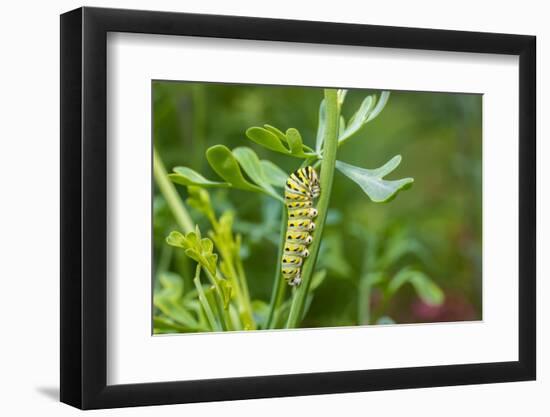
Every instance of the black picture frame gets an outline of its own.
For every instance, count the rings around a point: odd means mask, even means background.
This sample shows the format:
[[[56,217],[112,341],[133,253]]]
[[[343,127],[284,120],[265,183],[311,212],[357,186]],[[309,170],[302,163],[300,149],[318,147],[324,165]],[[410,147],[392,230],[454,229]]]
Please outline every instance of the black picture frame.
[[[536,118],[536,38],[532,36],[287,20],[84,7],[61,15],[61,370],[61,401],[82,409],[88,409],[290,396],[532,380],[536,378]],[[519,336],[519,361],[505,362],[265,376],[120,385],[107,386],[107,316],[106,312],[107,284],[107,182],[106,41],[108,32],[120,32],[328,44],[515,55],[519,56]]]

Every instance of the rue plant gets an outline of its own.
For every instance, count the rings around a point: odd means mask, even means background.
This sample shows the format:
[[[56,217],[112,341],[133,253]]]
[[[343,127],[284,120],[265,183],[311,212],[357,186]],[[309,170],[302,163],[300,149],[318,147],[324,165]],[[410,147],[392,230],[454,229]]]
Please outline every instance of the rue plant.
[[[400,191],[409,187],[413,182],[412,178],[389,180],[383,179],[398,167],[402,156],[396,155],[379,168],[369,169],[352,165],[337,159],[338,150],[381,113],[389,99],[389,92],[382,92],[378,97],[371,95],[366,97],[351,118],[347,122],[341,111],[348,90],[325,89],[319,108],[319,121],[314,148],[307,145],[299,131],[291,127],[285,130],[269,125],[249,127],[245,136],[252,142],[269,150],[298,160],[296,167],[312,166],[320,170],[321,193],[316,205],[318,211],[313,241],[309,247],[310,255],[302,264],[302,283],[287,297],[286,284],[281,275],[280,267],[286,228],[286,210],[283,197],[284,186],[289,174],[267,159],[260,159],[252,148],[245,146],[230,149],[221,144],[207,148],[205,156],[210,166],[219,178],[209,179],[189,167],[178,166],[168,175],[159,156],[155,151],[154,166],[155,181],[175,218],[179,229],[172,232],[166,240],[169,245],[183,251],[185,255],[196,263],[194,289],[185,294],[182,288],[174,288],[173,280],[166,273],[160,277],[162,288],[154,305],[164,314],[159,319],[159,325],[203,331],[245,330],[299,327],[310,305],[316,289],[322,284],[327,272],[317,267],[317,260],[330,203],[334,176],[336,169],[357,184],[372,201],[377,203],[390,201]],[[233,231],[234,212],[225,212],[217,219],[208,190],[215,188],[235,189],[264,194],[281,205],[280,235],[277,260],[273,260],[274,276],[270,301],[251,300],[247,280],[240,253],[242,237]],[[186,208],[174,188],[174,184],[186,186],[189,194],[187,205],[193,207],[206,218],[211,226],[207,237],[203,237],[199,228],[194,226]]]

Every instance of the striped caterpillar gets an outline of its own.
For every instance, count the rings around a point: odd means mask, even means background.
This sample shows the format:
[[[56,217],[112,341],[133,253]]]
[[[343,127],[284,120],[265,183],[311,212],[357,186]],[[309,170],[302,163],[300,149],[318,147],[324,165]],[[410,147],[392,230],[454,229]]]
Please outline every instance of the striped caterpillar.
[[[320,188],[318,176],[314,168],[309,166],[297,170],[289,176],[286,183],[285,190],[285,203],[288,210],[288,215],[286,236],[282,261],[282,275],[289,285],[296,286],[300,284],[301,280],[301,268],[304,258],[310,255],[307,247],[313,240],[311,233],[315,228],[315,224],[313,220],[317,215],[317,210],[313,207],[313,199],[320,195]]]

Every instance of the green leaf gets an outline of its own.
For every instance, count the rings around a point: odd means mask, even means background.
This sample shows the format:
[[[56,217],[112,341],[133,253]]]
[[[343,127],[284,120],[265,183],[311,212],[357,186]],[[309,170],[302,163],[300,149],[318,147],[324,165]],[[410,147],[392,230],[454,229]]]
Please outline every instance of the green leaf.
[[[182,185],[189,186],[197,186],[209,188],[217,187],[218,188],[223,187],[227,187],[230,185],[228,183],[212,181],[207,179],[192,169],[187,167],[176,167],[172,170],[175,172],[168,175],[172,182]]]
[[[285,135],[282,131],[275,127],[268,124],[264,124],[264,128],[277,136],[281,141],[286,143],[287,141],[287,139]]]
[[[272,185],[276,187],[284,187],[287,180],[288,176],[284,171],[275,164],[268,160],[261,160],[260,162],[263,168],[264,173],[268,182]]]
[[[269,130],[259,127],[252,127],[246,130],[246,136],[254,142],[271,150],[285,154],[290,154],[290,151],[283,145],[282,141],[278,136],[278,135]]]
[[[189,187],[190,196],[188,204],[208,215],[210,208],[208,194],[201,194],[196,191],[196,187],[213,188],[230,187],[257,192],[263,192],[283,202],[282,197],[272,188],[273,183],[281,187],[285,184],[278,182],[283,174],[286,178],[286,174],[275,165],[267,161],[261,161],[253,150],[247,147],[240,147],[231,151],[223,145],[217,145],[208,149],[206,155],[209,162],[215,172],[227,182],[217,182],[206,179],[202,175],[187,167],[174,167],[174,173],[169,175],[173,182]],[[249,182],[242,173],[241,168],[254,183]]]
[[[202,261],[200,254],[197,250],[192,248],[187,248],[189,249],[185,249],[185,254],[190,258],[199,263]]]
[[[338,127],[339,129],[339,138],[342,137],[345,131],[346,127],[345,119],[341,114]]]
[[[386,202],[395,196],[397,192],[403,189],[409,188],[414,181],[414,178],[406,178],[398,180],[384,180],[383,177],[391,172],[400,164],[401,156],[397,155],[380,168],[374,169],[366,169],[347,164],[340,161],[336,161],[336,165],[337,169],[360,186],[373,202]]]
[[[208,238],[203,238],[201,239],[201,243],[202,251],[206,254],[211,254],[213,250],[213,241]]]
[[[228,309],[232,294],[232,287],[230,283],[226,280],[219,280],[219,285],[221,289],[223,303],[223,307],[226,311]]]
[[[341,107],[343,104],[348,91],[347,89],[339,89],[337,92],[337,99],[339,107]]]
[[[241,171],[239,164],[231,151],[226,147],[222,145],[216,145],[209,148],[206,152],[207,159],[213,170],[233,187],[249,191],[259,192],[263,190],[252,184],[245,179]]]
[[[361,104],[359,108],[349,121],[348,125],[344,131],[343,135],[338,138],[340,142],[345,140],[354,134],[367,122],[367,118],[369,114],[374,103],[374,99],[373,96],[367,96]]]
[[[388,291],[390,295],[395,294],[399,288],[401,288],[404,284],[409,283],[414,287],[415,291],[419,297],[424,303],[435,306],[441,305],[444,301],[444,294],[440,287],[431,280],[427,275],[420,271],[413,270],[408,268],[403,268],[393,277],[388,286]]]
[[[390,94],[388,91],[382,91],[377,102],[376,103],[375,96],[368,96],[364,99],[359,108],[349,121],[348,125],[344,129],[340,126],[339,142],[344,142],[360,130],[363,126],[371,121],[381,113],[388,101]]]
[[[298,130],[293,128],[289,128],[286,132],[287,141],[290,148],[291,153],[296,156],[303,157],[308,157],[304,154],[303,147],[303,141],[301,136]]]
[[[325,132],[326,126],[326,103],[324,98],[320,104],[319,111],[319,115],[318,128],[316,138],[316,145],[315,149],[318,154],[321,150],[322,149]]]
[[[198,323],[191,313],[187,311],[183,305],[182,300],[184,286],[183,285],[183,279],[177,274],[169,272],[164,272],[158,275],[161,286],[161,290],[156,292],[153,298],[154,305],[170,319],[188,328],[198,328]]]
[[[190,232],[185,236],[190,240],[191,240],[193,245],[199,244],[198,243],[198,241],[202,238],[200,229],[198,224],[195,224],[195,230],[194,232]]]
[[[283,154],[300,158],[306,158],[314,155],[313,150],[304,144],[301,136],[297,129],[291,128],[287,130],[286,134],[271,125],[264,125],[264,127],[251,127],[246,132],[247,137],[251,140],[269,149]],[[286,143],[289,147],[285,146]]]
[[[383,91],[380,96],[378,101],[375,107],[370,113],[365,123],[369,122],[375,118],[381,113],[385,106],[389,98],[390,94],[391,93],[387,91]]]
[[[180,233],[176,231],[171,232],[167,239],[168,244],[185,249],[185,254],[190,258],[197,262],[201,266],[214,275],[216,274],[218,255],[213,252],[214,245],[210,238],[200,238],[200,231],[197,226],[196,232],[190,232],[184,236]]]
[[[166,242],[170,245],[175,247],[186,248],[187,248],[186,244],[186,240],[185,236],[181,233],[177,231],[172,231],[166,239]]]
[[[238,147],[233,150],[233,154],[251,180],[261,187],[265,192],[273,197],[283,201],[281,196],[274,190],[265,173],[260,160],[255,152],[251,148],[245,147]]]
[[[314,291],[322,284],[325,279],[327,275],[327,271],[325,268],[314,273],[311,284],[310,285],[310,291]]]
[[[217,267],[218,255],[214,253],[209,253],[211,254],[205,254],[203,255],[206,260],[206,262],[204,266],[213,276],[214,274],[215,276]]]

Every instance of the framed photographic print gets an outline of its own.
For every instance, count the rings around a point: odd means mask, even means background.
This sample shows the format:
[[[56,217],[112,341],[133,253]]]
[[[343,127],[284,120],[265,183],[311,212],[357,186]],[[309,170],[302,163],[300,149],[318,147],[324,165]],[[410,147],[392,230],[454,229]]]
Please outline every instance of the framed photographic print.
[[[531,380],[536,376],[535,257],[535,38],[531,36],[127,10],[82,8],[61,15],[61,401],[85,409]]]

